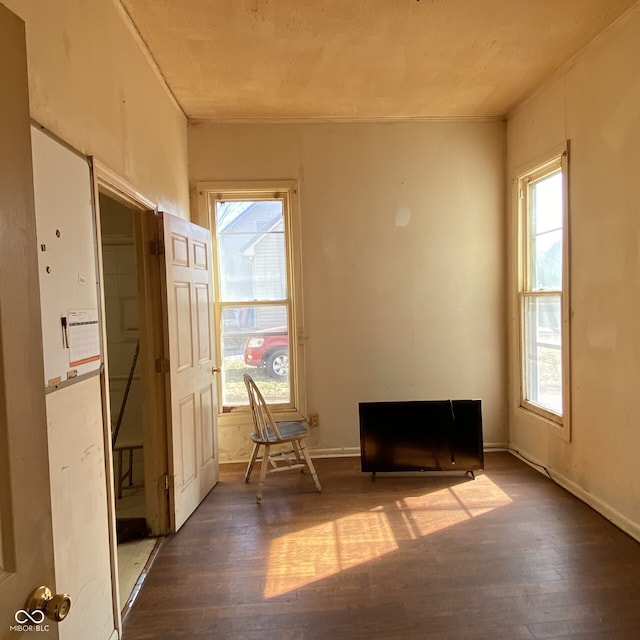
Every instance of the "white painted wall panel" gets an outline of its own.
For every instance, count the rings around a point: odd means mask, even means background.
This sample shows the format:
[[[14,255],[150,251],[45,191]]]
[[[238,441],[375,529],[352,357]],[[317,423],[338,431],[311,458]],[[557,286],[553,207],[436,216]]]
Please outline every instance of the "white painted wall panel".
[[[511,435],[512,443],[554,471],[572,489],[631,533],[640,539],[640,481],[637,476],[637,452],[640,448],[640,406],[637,401],[640,372],[640,334],[637,329],[640,310],[640,204],[637,194],[637,179],[640,174],[640,79],[637,62],[640,58],[640,7],[634,9],[512,114],[508,127],[508,164],[510,172],[566,139],[570,141],[571,350],[572,400],[572,442],[566,443],[551,429],[518,409],[517,342],[515,304],[510,306]],[[511,256],[515,237],[514,219],[511,215]]]
[[[114,628],[111,589],[111,571],[109,551],[109,506],[105,479],[106,473],[102,418],[100,377],[95,376],[89,379],[47,395],[47,414],[52,501],[54,554],[57,590],[71,594],[72,606],[69,616],[59,627],[60,638],[64,640],[78,640],[90,637],[97,640],[109,638]]]
[[[189,129],[190,181],[213,180],[299,179],[300,183],[308,412],[319,414],[320,426],[312,431],[312,448],[327,450],[357,450],[359,443],[358,401],[475,398],[483,399],[486,443],[503,443],[507,441],[506,387],[504,172],[505,126],[502,122],[450,122],[410,123],[262,124],[196,124]],[[219,426],[221,459],[238,459],[248,456],[248,428],[226,423]]]

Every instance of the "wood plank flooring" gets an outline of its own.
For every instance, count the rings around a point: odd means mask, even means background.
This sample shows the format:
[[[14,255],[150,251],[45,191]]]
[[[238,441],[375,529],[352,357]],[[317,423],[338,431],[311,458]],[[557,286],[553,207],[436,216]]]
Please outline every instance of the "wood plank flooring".
[[[359,470],[359,459],[320,459],[315,461],[324,492],[316,493],[310,476],[292,472],[268,476],[262,505],[255,504],[256,481],[243,483],[244,465],[222,465],[219,483],[178,534],[166,540],[124,625],[124,640],[202,638],[229,640],[519,640],[523,639],[638,640],[640,636],[640,544],[548,479],[508,453],[490,453],[485,456],[486,469],[474,480],[457,476],[378,476],[374,482]]]

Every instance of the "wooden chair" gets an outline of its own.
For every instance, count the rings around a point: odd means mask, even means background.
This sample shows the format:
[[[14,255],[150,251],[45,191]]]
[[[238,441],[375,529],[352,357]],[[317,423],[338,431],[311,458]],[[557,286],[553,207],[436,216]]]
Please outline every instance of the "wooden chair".
[[[301,469],[303,473],[306,466],[309,470],[319,493],[321,486],[314,466],[305,445],[305,439],[309,433],[307,428],[299,422],[292,421],[276,423],[270,410],[261,392],[250,375],[246,374],[243,377],[247,390],[254,426],[254,431],[250,436],[254,444],[252,454],[245,475],[245,482],[249,482],[253,468],[259,456],[260,446],[264,447],[261,459],[261,464],[256,503],[261,503],[263,487],[267,473],[296,469]],[[271,452],[273,446],[290,444],[292,449],[286,450],[279,449]]]

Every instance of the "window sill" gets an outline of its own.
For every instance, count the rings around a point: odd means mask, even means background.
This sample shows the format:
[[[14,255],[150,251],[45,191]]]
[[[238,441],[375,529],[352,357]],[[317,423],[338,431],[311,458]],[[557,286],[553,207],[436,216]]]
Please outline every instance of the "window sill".
[[[550,432],[566,441],[570,441],[571,438],[570,430],[565,418],[561,423],[547,416],[528,405],[521,405],[517,408],[519,412],[527,422],[547,427],[550,431]]]

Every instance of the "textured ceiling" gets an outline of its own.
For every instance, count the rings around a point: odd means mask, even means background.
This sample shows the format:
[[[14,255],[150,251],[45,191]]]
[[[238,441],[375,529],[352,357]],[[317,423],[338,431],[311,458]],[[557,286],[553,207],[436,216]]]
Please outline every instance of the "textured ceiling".
[[[185,113],[192,119],[355,119],[421,117],[501,117],[638,0],[121,0]]]

